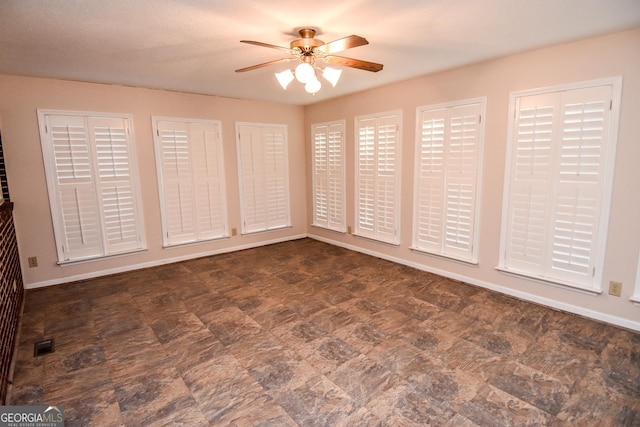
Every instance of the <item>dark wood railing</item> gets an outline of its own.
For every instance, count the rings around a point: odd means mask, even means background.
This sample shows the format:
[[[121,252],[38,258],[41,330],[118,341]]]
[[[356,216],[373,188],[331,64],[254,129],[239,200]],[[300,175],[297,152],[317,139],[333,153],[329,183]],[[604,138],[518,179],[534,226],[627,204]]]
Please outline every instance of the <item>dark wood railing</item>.
[[[25,293],[22,277],[18,252],[17,242],[12,213],[13,203],[5,201],[0,207],[0,361],[1,365],[0,378],[0,404],[6,404],[7,393],[10,379],[12,362],[18,331],[20,317]]]

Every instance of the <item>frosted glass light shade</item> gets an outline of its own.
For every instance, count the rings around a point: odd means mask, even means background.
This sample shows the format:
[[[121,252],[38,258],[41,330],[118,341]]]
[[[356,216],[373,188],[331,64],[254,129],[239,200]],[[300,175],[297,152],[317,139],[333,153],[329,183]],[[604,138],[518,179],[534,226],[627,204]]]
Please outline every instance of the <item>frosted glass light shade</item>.
[[[323,71],[322,75],[325,79],[331,83],[334,88],[341,76],[342,70],[329,67],[326,67]]]
[[[308,81],[305,85],[305,90],[309,93],[314,94],[320,90],[321,86],[321,85],[320,81],[316,78],[312,78],[312,79]]]
[[[303,62],[298,65],[295,70],[295,76],[297,80],[301,83],[305,84],[315,77],[315,72],[313,68],[309,63]]]
[[[288,85],[294,80],[294,76],[293,72],[289,69],[286,70],[279,73],[275,73],[275,75],[280,85],[286,90]]]

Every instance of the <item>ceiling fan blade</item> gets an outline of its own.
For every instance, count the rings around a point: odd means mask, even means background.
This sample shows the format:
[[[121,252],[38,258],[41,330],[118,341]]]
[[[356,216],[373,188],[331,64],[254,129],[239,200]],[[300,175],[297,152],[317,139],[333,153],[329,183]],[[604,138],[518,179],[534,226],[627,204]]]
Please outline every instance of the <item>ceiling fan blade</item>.
[[[297,59],[295,58],[283,58],[281,59],[275,60],[264,63],[259,64],[243,68],[235,70],[237,72],[244,72],[249,71],[268,66],[273,65],[284,62],[288,62]]]
[[[265,43],[256,41],[245,40],[241,40],[240,42],[269,48],[281,50],[286,52],[291,53],[291,49],[286,47],[279,46]]]
[[[316,48],[328,55],[348,49],[368,44],[368,41],[364,38],[356,35],[352,35],[330,42],[326,43],[323,45]]]
[[[340,65],[364,70],[373,72],[377,72],[383,69],[383,64],[380,64],[361,60],[338,56],[331,55],[324,58],[325,62],[332,64]]]

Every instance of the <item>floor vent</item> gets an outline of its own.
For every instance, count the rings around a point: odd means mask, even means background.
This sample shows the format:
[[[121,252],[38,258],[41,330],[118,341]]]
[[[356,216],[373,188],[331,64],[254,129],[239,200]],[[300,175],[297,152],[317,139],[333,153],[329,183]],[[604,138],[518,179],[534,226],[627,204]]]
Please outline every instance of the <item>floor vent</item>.
[[[35,357],[51,353],[54,351],[54,343],[53,339],[49,339],[44,341],[36,342],[34,345],[34,357]]]

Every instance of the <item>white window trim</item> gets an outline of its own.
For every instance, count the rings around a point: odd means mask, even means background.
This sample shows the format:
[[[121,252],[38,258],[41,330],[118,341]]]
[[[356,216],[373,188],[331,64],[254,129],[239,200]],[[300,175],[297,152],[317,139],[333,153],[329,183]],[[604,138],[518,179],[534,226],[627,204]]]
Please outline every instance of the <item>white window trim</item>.
[[[401,233],[400,226],[401,185],[402,175],[402,147],[403,139],[402,135],[403,119],[403,114],[402,110],[394,110],[390,111],[358,116],[354,117],[354,137],[355,141],[354,146],[355,153],[354,158],[355,182],[354,201],[355,199],[354,214],[354,236],[377,242],[396,246],[400,246],[400,237]],[[393,116],[397,117],[397,139],[396,164],[397,172],[395,178],[394,223],[395,234],[391,240],[384,239],[377,236],[371,236],[361,232],[359,229],[359,203],[358,201],[359,191],[359,123],[364,120],[379,119]]]
[[[483,166],[484,162],[484,153],[486,117],[486,110],[487,96],[473,98],[453,101],[425,106],[416,107],[416,125],[415,144],[414,167],[414,193],[413,206],[414,210],[413,223],[412,250],[417,252],[474,265],[478,265],[479,235],[480,217],[481,211]],[[476,180],[474,218],[471,256],[467,258],[445,253],[434,252],[418,247],[416,243],[416,232],[418,213],[418,187],[417,183],[419,170],[419,154],[422,131],[422,124],[420,118],[423,112],[434,110],[468,106],[473,104],[480,104],[480,115],[481,121],[479,124],[478,135]]]
[[[513,92],[510,95],[509,106],[508,141],[505,159],[505,176],[504,181],[499,263],[496,269],[506,274],[540,283],[556,286],[575,291],[596,294],[602,293],[605,255],[607,239],[600,239],[595,255],[595,271],[593,275],[593,287],[587,288],[579,284],[543,277],[537,277],[528,273],[511,269],[506,266],[506,249],[508,205],[512,170],[511,163],[513,144],[511,139],[515,130],[516,118],[516,103],[518,98],[527,96],[589,88],[608,85],[612,85],[611,117],[609,133],[611,138],[604,169],[604,183],[602,189],[602,195],[601,212],[599,220],[599,234],[607,237],[610,214],[610,210],[613,188],[621,103],[622,89],[622,76],[613,77]]]
[[[225,173],[221,129],[222,125],[220,120],[210,120],[183,118],[160,116],[152,116],[152,125],[154,140],[154,146],[156,153],[156,163],[157,179],[160,193],[161,215],[163,239],[163,247],[166,248],[182,246],[213,241],[230,237],[229,233]],[[220,194],[221,209],[223,221],[223,232],[220,236],[203,238],[199,237],[196,231],[196,237],[192,240],[176,243],[171,243],[168,234],[168,218],[166,210],[166,191],[162,174],[161,144],[158,126],[158,122],[173,122],[181,124],[199,124],[212,125],[217,127],[220,134],[218,136],[217,147],[219,158],[219,163],[218,167],[220,172],[218,177],[220,185]],[[194,227],[197,229],[198,218],[196,213]]]
[[[57,264],[62,266],[95,261],[132,254],[147,250],[144,221],[143,206],[139,181],[138,164],[136,154],[135,133],[133,127],[133,114],[71,110],[45,109],[37,109],[37,113],[47,187],[50,204],[50,210],[52,217],[52,222],[58,260]],[[57,189],[55,167],[50,163],[54,160],[51,154],[51,148],[48,143],[46,117],[52,115],[83,117],[85,121],[89,118],[104,118],[121,119],[126,121],[129,145],[129,157],[131,172],[131,182],[134,188],[134,197],[136,208],[136,216],[138,243],[138,247],[131,249],[109,252],[105,240],[105,233],[104,213],[99,211],[102,246],[102,254],[72,258],[66,258],[64,247],[65,236],[64,230],[60,227],[62,212],[55,194]],[[90,147],[92,154],[91,162],[95,165],[95,147]],[[92,180],[97,179],[92,174]]]
[[[630,300],[635,303],[635,305],[640,307],[640,254],[639,254],[637,266],[637,267],[634,292],[631,297]]]
[[[288,125],[284,124],[245,122],[235,122],[236,134],[236,146],[239,188],[240,194],[241,220],[241,234],[248,235],[283,229],[291,227],[291,204],[289,162],[288,158],[289,154]],[[283,162],[284,162],[285,183],[286,203],[286,223],[282,225],[268,226],[266,228],[257,230],[246,230],[246,221],[245,198],[243,194],[243,173],[241,151],[240,130],[243,126],[276,128],[280,128],[283,130],[285,145]]]
[[[313,226],[343,233],[346,232],[346,149],[346,120],[339,120],[314,124],[311,127],[312,157],[312,177],[313,215],[312,224]],[[320,224],[316,221],[317,205],[316,207],[317,197],[316,193],[317,183],[316,160],[315,149],[316,151],[315,141],[316,129],[320,127],[330,127],[340,125],[342,136],[340,152],[342,168],[341,173],[342,197],[339,202],[342,213],[342,221],[337,227],[332,227],[330,223],[326,225]]]

